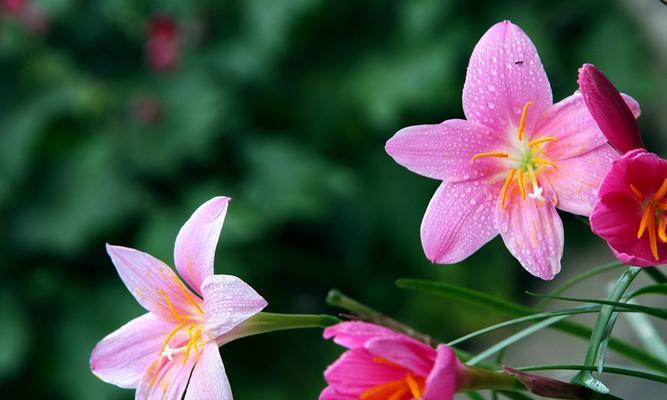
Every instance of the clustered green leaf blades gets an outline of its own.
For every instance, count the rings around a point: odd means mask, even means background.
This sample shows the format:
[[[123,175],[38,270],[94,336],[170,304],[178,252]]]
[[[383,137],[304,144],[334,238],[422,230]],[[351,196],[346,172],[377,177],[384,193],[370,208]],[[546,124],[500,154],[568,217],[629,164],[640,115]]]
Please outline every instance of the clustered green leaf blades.
[[[532,308],[501,299],[491,295],[474,290],[446,283],[415,279],[401,279],[397,281],[397,287],[434,295],[451,300],[455,300],[493,310],[503,315],[519,317],[531,315],[536,312]],[[643,350],[611,336],[609,343],[609,348],[647,367],[653,368],[660,372],[667,373],[667,362]],[[583,325],[568,321],[559,321],[548,327],[580,338],[589,339],[592,333],[591,329]]]

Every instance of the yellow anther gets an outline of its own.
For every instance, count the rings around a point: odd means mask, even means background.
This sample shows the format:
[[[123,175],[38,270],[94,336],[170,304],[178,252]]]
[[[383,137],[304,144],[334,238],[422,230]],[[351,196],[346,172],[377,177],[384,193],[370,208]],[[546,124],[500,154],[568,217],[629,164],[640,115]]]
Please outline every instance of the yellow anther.
[[[539,158],[532,158],[532,161],[537,164],[540,164],[552,166],[554,169],[558,169],[556,163],[552,162],[552,161]]]
[[[422,399],[422,394],[418,383],[413,377],[411,373],[407,373],[409,374],[406,377],[406,382],[409,388],[410,392],[413,397],[413,399],[420,400]]]
[[[532,105],[533,103],[531,100],[524,105],[520,119],[519,123],[518,132],[518,137],[519,141],[523,140],[525,124],[527,116],[527,111],[528,107]]]
[[[510,169],[507,177],[501,191],[501,208],[505,208],[505,204],[507,191],[516,171],[516,169]]]
[[[526,198],[526,194],[524,184],[523,173],[524,175],[523,170],[519,169],[517,175],[517,179],[519,187],[521,194],[522,199],[525,200]]]
[[[649,237],[650,247],[653,255],[656,261],[660,260],[657,245],[657,230],[655,224],[655,213],[653,204],[649,204],[646,209],[650,209],[650,216],[648,219],[648,226],[647,228]]]
[[[662,243],[667,243],[667,220],[662,215],[660,218],[659,216],[658,231],[658,237]]]
[[[667,178],[665,178],[662,184],[656,193],[654,194],[653,199],[655,201],[659,201],[663,199],[667,193]]]
[[[643,201],[645,198],[644,194],[634,185],[632,184],[630,184],[630,188],[631,190],[635,196],[639,201]]]
[[[653,220],[655,219],[654,214],[654,212],[652,204],[649,204],[645,209],[641,220],[637,235],[637,239],[640,239],[642,237],[649,225],[649,220]]]
[[[484,153],[479,153],[475,155],[471,158],[471,161],[474,161],[479,158],[486,157],[490,157],[505,158],[509,157],[509,154],[504,152],[482,152]]]
[[[185,326],[186,325],[182,324],[177,326],[167,335],[167,336],[160,351],[161,355],[165,350],[169,342],[173,336]]]
[[[557,137],[549,136],[547,137],[545,137],[533,140],[528,143],[529,148],[530,147],[533,147],[539,144],[552,141],[557,141],[558,139]]]
[[[162,295],[166,302],[169,309],[173,315],[176,320],[181,323],[185,323],[181,315],[177,313],[169,297],[164,290],[160,289],[159,290],[160,294]]]

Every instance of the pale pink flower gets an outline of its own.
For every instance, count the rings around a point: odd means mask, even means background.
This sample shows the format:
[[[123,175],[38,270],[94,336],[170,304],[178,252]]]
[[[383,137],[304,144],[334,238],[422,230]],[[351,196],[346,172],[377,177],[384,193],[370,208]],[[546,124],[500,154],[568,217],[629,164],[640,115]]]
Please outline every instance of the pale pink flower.
[[[263,309],[268,303],[238,277],[213,274],[215,249],[227,210],[229,197],[215,197],[199,207],[181,229],[176,239],[174,254],[176,267],[184,282],[164,263],[148,254],[129,248],[107,245],[107,250],[121,278],[138,302],[149,312],[131,321],[99,342],[91,354],[90,367],[94,374],[104,381],[125,388],[136,388],[136,399],[147,400],[159,399],[178,400],[185,394],[185,400],[233,399],[218,347],[239,336],[240,324]]]
[[[450,119],[439,124],[413,126],[402,129],[387,142],[386,151],[399,163],[415,173],[443,181],[429,204],[421,226],[421,237],[425,253],[432,262],[446,264],[460,262],[500,233],[508,249],[528,272],[543,279],[551,279],[559,272],[563,248],[563,227],[556,208],[580,215],[590,215],[602,179],[617,156],[595,123],[578,92],[553,105],[550,85],[534,45],[521,29],[507,20],[495,25],[482,37],[472,53],[463,90],[463,109],[467,119]],[[635,114],[639,113],[638,103],[626,97],[626,101]]]
[[[325,339],[333,338],[336,343],[349,349],[337,361],[327,368],[324,374],[329,385],[320,395],[319,400],[408,400],[412,399],[433,400],[445,400],[452,399],[457,389],[459,379],[466,380],[463,374],[464,367],[457,358],[451,348],[441,345],[434,349],[407,336],[373,324],[362,322],[344,322],[326,329],[324,333]]]

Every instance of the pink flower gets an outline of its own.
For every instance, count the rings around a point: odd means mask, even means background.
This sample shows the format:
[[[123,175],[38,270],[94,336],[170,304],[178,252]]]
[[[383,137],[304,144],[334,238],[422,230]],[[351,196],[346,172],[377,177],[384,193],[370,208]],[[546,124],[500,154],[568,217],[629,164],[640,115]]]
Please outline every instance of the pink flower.
[[[136,399],[181,399],[187,387],[185,400],[232,399],[231,391],[217,346],[238,337],[239,324],[262,310],[268,303],[249,286],[234,276],[213,274],[215,250],[230,198],[217,196],[199,207],[181,229],[176,239],[174,255],[176,267],[185,283],[164,263],[148,254],[129,248],[107,245],[107,250],[123,282],[141,305],[149,312],[131,321],[99,342],[91,354],[90,367],[94,374],[104,381],[125,388],[136,388]]]
[[[667,160],[641,149],[628,152],[616,161],[602,183],[599,194],[601,199],[596,203],[591,218],[591,227],[594,233],[605,239],[617,258],[627,265],[644,267],[667,263]]]
[[[156,71],[161,72],[168,71],[174,68],[179,61],[180,55],[181,36],[179,27],[176,21],[172,17],[164,15],[160,15],[153,17],[150,21],[148,31],[148,38],[146,46],[146,55],[150,66]]]
[[[637,148],[644,148],[638,125],[632,112],[626,104],[621,95],[611,82],[593,65],[585,63],[579,71],[578,83],[587,107],[601,130],[615,149],[622,154]]]
[[[543,279],[551,279],[559,272],[563,246],[563,226],[555,208],[588,217],[592,210],[601,180],[617,156],[600,131],[585,105],[581,94],[576,93],[554,105],[550,85],[534,45],[522,30],[507,20],[495,25],[482,37],[472,53],[463,90],[463,109],[467,119],[451,119],[435,125],[418,125],[402,129],[387,142],[386,150],[398,163],[418,174],[443,181],[427,208],[421,227],[421,238],[426,255],[432,262],[447,264],[462,261],[500,233],[508,249],[528,272]],[[635,101],[626,96],[625,100],[637,115],[640,109]]]
[[[376,325],[362,322],[344,322],[325,329],[324,339],[334,338],[336,343],[349,349],[335,363],[328,367],[324,374],[329,385],[320,395],[319,400],[408,400],[412,399],[435,400],[443,400],[452,399],[457,389],[458,374],[464,367],[456,357],[452,349],[444,345],[438,346],[437,350],[406,336]]]

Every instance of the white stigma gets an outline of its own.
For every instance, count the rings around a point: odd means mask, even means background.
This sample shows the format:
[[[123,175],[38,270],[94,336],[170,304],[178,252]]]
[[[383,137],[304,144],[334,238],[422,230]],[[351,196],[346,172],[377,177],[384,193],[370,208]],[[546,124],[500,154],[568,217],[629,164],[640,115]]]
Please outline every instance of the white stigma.
[[[169,361],[172,361],[173,359],[173,353],[174,355],[173,349],[170,348],[169,345],[167,345],[164,350],[161,354],[163,357],[167,357]]]
[[[533,192],[528,194],[529,198],[541,201],[545,201],[545,199],[542,195],[543,191],[543,188],[539,186],[533,186]]]

